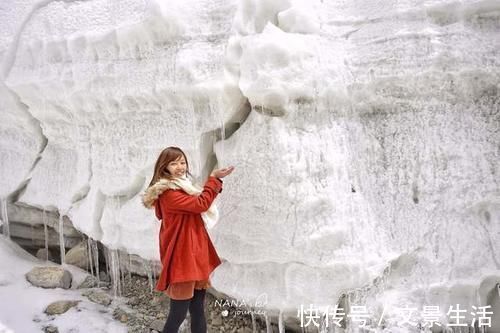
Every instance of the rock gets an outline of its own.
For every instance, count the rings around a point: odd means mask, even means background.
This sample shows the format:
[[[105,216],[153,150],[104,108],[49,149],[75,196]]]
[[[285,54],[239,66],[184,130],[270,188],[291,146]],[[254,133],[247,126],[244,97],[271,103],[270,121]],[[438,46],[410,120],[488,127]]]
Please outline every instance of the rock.
[[[160,332],[162,332],[165,324],[165,320],[153,320],[150,325],[150,329]]]
[[[57,301],[52,303],[48,306],[47,307],[44,312],[49,315],[58,315],[64,313],[70,309],[71,308],[75,306],[80,302],[78,301],[71,301],[63,300],[61,301]]]
[[[163,293],[161,293],[159,294],[154,296],[152,300],[150,302],[152,306],[160,305],[162,307],[166,307],[169,303],[169,299],[167,295]]]
[[[9,219],[11,238],[17,243],[24,248],[33,250],[45,247],[45,231],[43,221],[44,220],[42,210],[24,204],[16,203],[8,203]],[[49,247],[59,247],[59,235],[57,231],[59,228],[59,215],[57,212],[45,211],[45,218],[47,225],[47,239]],[[78,230],[74,228],[69,218],[66,216],[63,217],[64,243],[65,247],[70,248],[78,244],[82,240],[82,235]]]
[[[89,276],[85,278],[85,279],[78,287],[78,289],[98,288],[104,288],[109,289],[110,287],[110,283],[101,281],[98,281],[95,277],[91,276]]]
[[[168,304],[164,307],[163,299],[169,300],[164,293],[154,291],[151,293],[150,286],[148,279],[143,277],[133,275],[124,280],[123,289],[123,296],[128,298],[127,305],[122,308],[126,311],[128,319],[126,323],[129,333],[141,333],[162,332],[163,326],[168,315]],[[246,333],[252,333],[242,328],[247,327],[252,328],[252,321],[251,316],[240,316],[234,319],[227,309],[222,309],[215,304],[215,300],[224,296],[217,296],[207,291],[207,300],[206,304],[207,318],[207,332]],[[190,332],[190,316],[188,313],[178,332]],[[256,332],[261,333],[265,333],[265,323],[258,317],[255,324]],[[122,313],[117,311],[114,315],[119,321]],[[228,313],[225,318],[222,314],[220,310],[226,310]],[[277,332],[277,326],[272,326],[273,332]]]
[[[128,301],[127,304],[132,305],[130,306],[134,306],[139,305],[140,301],[139,297],[133,296],[135,297],[131,297]]]
[[[43,332],[48,333],[57,333],[59,332],[57,327],[52,325],[48,325],[48,326],[43,327]]]
[[[87,245],[86,241],[82,241],[67,252],[65,256],[65,263],[73,265],[79,267],[85,270],[90,267],[88,251]]]
[[[43,215],[45,215],[46,220],[49,230],[58,230],[59,224],[59,213],[56,211],[43,211],[39,208],[16,202],[17,203],[8,203],[8,211],[9,221],[13,224],[19,223],[28,224],[28,227],[41,227],[43,231]],[[82,234],[72,225],[71,221],[67,216],[63,216],[63,229],[65,238],[79,239],[75,244],[76,245],[81,239]],[[29,231],[27,239],[29,239],[33,236],[33,231]],[[43,236],[41,240],[45,240]],[[52,245],[49,241],[49,246]]]
[[[85,296],[91,301],[95,303],[100,304],[106,306],[110,305],[112,301],[112,298],[106,293],[102,291],[98,290],[90,290],[92,291],[82,294]]]
[[[70,272],[60,267],[36,267],[29,271],[25,276],[28,281],[32,284],[38,287],[49,288],[58,288],[69,289],[71,285],[72,280],[72,276]]]
[[[219,316],[215,316],[212,320],[211,325],[215,326],[219,326],[222,325],[222,318]]]
[[[82,289],[91,288],[98,286],[98,281],[95,277],[91,275],[87,275],[87,276],[83,282],[78,286],[78,289]]]
[[[102,281],[107,282],[111,282],[110,276],[105,273],[106,272],[100,271],[99,274],[99,280]]]
[[[130,315],[127,312],[120,308],[116,308],[113,313],[113,318],[123,323],[127,323],[129,319]]]
[[[37,251],[36,256],[37,258],[41,260],[45,260],[54,261],[54,258],[50,250],[48,250],[44,248],[41,248]]]

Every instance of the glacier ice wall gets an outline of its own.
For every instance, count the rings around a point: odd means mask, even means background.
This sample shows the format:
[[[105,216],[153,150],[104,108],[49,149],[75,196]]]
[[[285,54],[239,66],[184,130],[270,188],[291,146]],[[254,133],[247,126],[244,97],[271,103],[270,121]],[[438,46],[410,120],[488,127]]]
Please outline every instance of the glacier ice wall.
[[[495,1],[330,1],[266,0],[92,1],[16,1],[2,9],[0,45],[2,66],[0,146],[3,198],[23,190],[18,201],[68,214],[77,228],[106,245],[151,259],[158,259],[156,233],[159,228],[151,213],[140,206],[139,194],[148,184],[156,156],[164,146],[177,145],[186,149],[194,175],[201,181],[215,164],[236,166],[219,200],[222,219],[211,233],[219,253],[226,260],[213,276],[214,287],[238,298],[251,299],[265,292],[269,308],[295,309],[300,303],[335,304],[341,295],[356,293],[359,302],[377,298],[393,304],[434,302],[438,305],[482,303],[500,277],[499,162],[500,5]]]

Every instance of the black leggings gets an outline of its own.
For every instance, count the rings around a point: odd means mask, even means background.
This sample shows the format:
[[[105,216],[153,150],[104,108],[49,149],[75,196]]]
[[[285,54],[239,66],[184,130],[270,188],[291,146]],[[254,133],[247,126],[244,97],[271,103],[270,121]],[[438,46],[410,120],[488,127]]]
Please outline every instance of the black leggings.
[[[186,317],[187,311],[189,309],[191,320],[191,333],[207,333],[205,314],[204,316],[204,299],[206,291],[205,289],[200,289],[202,290],[195,289],[193,298],[185,300],[178,300],[170,299],[170,311],[162,333],[177,333],[180,326]]]

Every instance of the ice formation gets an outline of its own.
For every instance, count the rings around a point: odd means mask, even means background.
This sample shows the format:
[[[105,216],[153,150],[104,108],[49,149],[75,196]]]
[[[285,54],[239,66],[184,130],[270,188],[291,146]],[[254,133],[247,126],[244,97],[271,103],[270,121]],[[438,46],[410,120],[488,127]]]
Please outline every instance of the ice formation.
[[[141,206],[139,195],[149,182],[154,161],[162,148],[173,144],[186,150],[193,173],[201,183],[214,165],[236,165],[236,171],[227,180],[219,202],[222,218],[211,234],[224,263],[213,275],[213,287],[227,294],[247,301],[266,295],[266,307],[280,312],[280,317],[295,317],[299,304],[334,305],[341,299],[365,304],[380,312],[383,304],[395,306],[439,305],[444,312],[456,302],[465,307],[485,305],[500,279],[499,162],[500,4],[496,1],[394,1],[202,0],[40,1],[34,4],[17,0],[1,8],[0,58],[1,62],[0,196],[67,215],[80,231],[114,249],[157,260],[157,233],[159,226],[152,213]]]

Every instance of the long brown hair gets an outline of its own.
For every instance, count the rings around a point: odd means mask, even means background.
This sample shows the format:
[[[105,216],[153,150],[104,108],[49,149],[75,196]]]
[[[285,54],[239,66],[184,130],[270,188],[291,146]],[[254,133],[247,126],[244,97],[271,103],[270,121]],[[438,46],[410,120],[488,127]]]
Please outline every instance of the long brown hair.
[[[187,158],[184,152],[178,147],[171,146],[164,149],[160,154],[155,164],[153,176],[149,185],[150,186],[154,185],[157,181],[163,178],[171,179],[172,177],[167,168],[168,164],[173,161],[174,161],[180,157],[183,156],[186,161],[186,174],[192,176],[189,172],[189,166]]]

